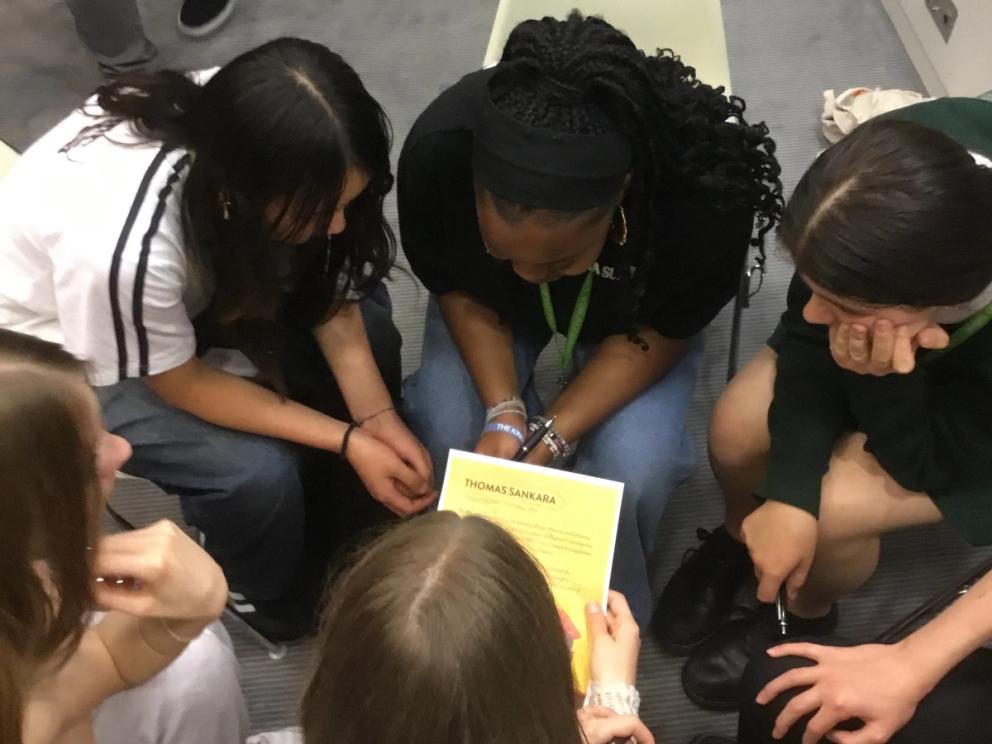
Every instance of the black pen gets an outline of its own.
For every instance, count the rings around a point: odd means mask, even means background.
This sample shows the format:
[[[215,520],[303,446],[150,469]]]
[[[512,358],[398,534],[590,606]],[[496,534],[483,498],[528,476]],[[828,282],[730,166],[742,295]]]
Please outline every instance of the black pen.
[[[535,429],[526,439],[513,457],[513,461],[521,461],[534,449],[544,436],[551,428],[557,416],[553,416]]]
[[[783,638],[788,636],[788,619],[786,605],[786,595],[784,585],[779,591],[776,600],[776,613],[780,634]]]

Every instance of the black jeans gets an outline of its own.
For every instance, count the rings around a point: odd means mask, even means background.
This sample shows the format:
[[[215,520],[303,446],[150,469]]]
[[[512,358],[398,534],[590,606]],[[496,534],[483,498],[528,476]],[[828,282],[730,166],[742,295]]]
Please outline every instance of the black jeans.
[[[912,720],[890,739],[891,744],[989,744],[992,740],[992,651],[983,648],[973,653],[952,670],[919,705]],[[745,675],[745,702],[739,718],[738,744],[774,744],[771,734],[776,718],[789,701],[807,688],[797,688],[782,694],[765,707],[754,702],[755,695],[770,681],[790,669],[813,665],[812,661],[794,657],[775,659],[762,655],[751,663]],[[779,744],[801,744],[803,732],[811,716],[806,716],[798,721]],[[861,722],[853,719],[840,727],[846,729],[860,729]]]
[[[203,533],[207,549],[224,570],[232,590],[258,601],[302,593],[311,601],[322,584],[329,558],[351,542],[365,528],[388,519],[388,512],[371,498],[352,469],[335,454],[216,426],[165,403],[139,378],[96,389],[107,428],[131,442],[133,455],[123,471],[151,481],[167,492],[179,496],[184,519]],[[345,421],[349,416],[342,395],[311,332],[300,330],[287,339],[280,360],[290,398]],[[400,336],[392,322],[389,299],[384,287],[361,305],[370,344],[389,391],[397,401],[400,391]]]

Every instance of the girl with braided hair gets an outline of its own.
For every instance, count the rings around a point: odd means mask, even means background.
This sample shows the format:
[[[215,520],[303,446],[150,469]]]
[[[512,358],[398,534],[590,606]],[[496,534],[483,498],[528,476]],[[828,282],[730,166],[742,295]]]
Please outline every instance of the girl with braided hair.
[[[692,468],[695,453],[683,423],[702,354],[702,330],[734,294],[749,245],[761,247],[763,236],[776,222],[781,207],[779,169],[766,126],[745,123],[743,102],[696,80],[693,71],[670,52],[643,53],[621,32],[602,20],[573,12],[568,18],[525,21],[513,30],[497,67],[469,74],[443,93],[422,113],[404,144],[398,172],[399,215],[403,245],[412,268],[430,292],[422,366],[405,384],[409,421],[441,469],[452,446],[509,459],[543,412],[532,379],[537,356],[554,335],[561,366],[562,393],[544,414],[555,417],[552,429],[527,460],[542,465],[558,458],[580,472],[626,483],[612,578],[613,588],[625,593],[642,625],[651,611],[647,561],[668,493]]]

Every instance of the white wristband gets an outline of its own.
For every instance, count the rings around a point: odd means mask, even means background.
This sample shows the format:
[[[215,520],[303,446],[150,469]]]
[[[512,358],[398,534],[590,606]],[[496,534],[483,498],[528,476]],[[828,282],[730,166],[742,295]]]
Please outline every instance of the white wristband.
[[[583,707],[593,705],[607,707],[619,715],[638,715],[640,700],[639,694],[635,687],[621,682],[610,682],[606,683],[591,681],[588,687],[583,705]]]

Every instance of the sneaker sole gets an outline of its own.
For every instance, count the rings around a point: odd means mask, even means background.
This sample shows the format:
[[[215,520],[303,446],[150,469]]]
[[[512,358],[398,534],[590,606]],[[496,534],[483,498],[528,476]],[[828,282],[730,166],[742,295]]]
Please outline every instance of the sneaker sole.
[[[211,35],[221,28],[230,18],[237,3],[236,0],[232,0],[221,13],[210,22],[201,26],[193,27],[183,24],[181,20],[181,9],[179,15],[177,15],[177,26],[180,32],[191,38],[202,38]]]

